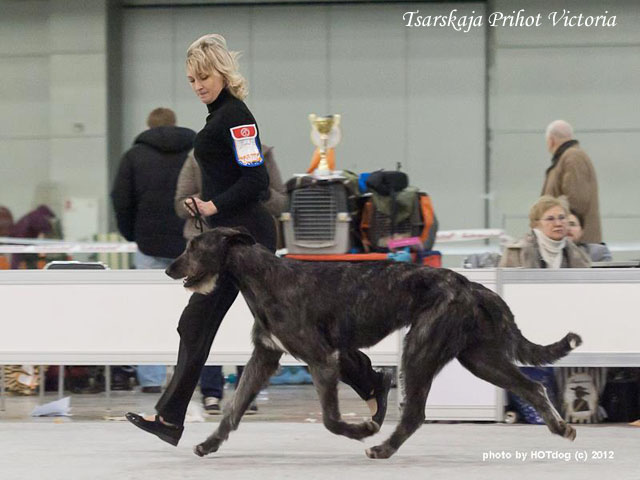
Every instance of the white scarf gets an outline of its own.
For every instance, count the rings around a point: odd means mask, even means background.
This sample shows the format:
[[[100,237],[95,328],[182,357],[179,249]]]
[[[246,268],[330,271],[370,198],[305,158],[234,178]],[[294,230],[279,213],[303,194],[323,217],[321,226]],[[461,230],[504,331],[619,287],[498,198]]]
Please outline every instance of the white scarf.
[[[534,228],[533,231],[536,236],[540,253],[548,268],[555,269],[561,268],[562,260],[563,257],[562,252],[566,245],[566,237],[558,241],[552,239],[548,237],[540,230]]]

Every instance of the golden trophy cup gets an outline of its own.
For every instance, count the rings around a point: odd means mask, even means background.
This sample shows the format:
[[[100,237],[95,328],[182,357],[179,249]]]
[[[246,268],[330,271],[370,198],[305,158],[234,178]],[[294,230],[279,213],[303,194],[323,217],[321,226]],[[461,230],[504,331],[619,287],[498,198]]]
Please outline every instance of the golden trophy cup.
[[[335,147],[341,141],[341,132],[339,126],[341,116],[339,114],[323,116],[318,116],[315,114],[310,114],[309,119],[312,127],[311,132],[311,141],[318,148],[320,155],[320,160],[317,168],[314,173],[315,176],[324,176],[331,175],[332,172],[327,161],[327,154],[330,149]]]

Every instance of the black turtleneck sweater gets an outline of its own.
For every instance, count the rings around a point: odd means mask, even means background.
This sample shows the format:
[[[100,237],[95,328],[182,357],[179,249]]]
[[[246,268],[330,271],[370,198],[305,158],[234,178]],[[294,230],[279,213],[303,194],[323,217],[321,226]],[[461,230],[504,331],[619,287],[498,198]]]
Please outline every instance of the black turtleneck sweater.
[[[240,126],[254,126],[256,147],[261,150],[261,146],[256,121],[244,102],[236,98],[225,87],[213,103],[207,105],[209,113],[204,128],[197,134],[194,145],[195,157],[201,169],[203,189],[202,200],[207,201],[212,200],[219,213],[209,218],[213,220],[227,218],[231,215],[245,211],[261,200],[268,190],[269,178],[264,162],[260,161],[250,166],[237,157],[235,143],[231,130]]]

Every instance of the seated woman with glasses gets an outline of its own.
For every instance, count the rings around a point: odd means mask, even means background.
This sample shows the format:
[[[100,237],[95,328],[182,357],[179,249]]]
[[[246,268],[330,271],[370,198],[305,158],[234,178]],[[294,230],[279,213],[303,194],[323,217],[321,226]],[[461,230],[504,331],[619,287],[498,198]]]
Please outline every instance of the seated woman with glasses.
[[[532,231],[522,239],[513,244],[506,247],[499,265],[501,267],[544,268],[585,268],[590,267],[590,260],[586,252],[575,245],[568,237],[568,221],[570,213],[566,197],[541,196],[531,208],[529,214],[530,226]]]

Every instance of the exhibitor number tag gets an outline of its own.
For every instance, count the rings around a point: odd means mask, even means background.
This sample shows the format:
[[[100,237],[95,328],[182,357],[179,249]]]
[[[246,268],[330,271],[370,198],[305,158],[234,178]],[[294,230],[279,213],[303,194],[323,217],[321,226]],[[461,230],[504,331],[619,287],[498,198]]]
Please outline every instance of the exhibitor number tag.
[[[249,124],[235,127],[230,129],[233,141],[236,158],[239,165],[246,167],[253,167],[263,165],[264,161],[257,143],[257,129],[255,124]]]

